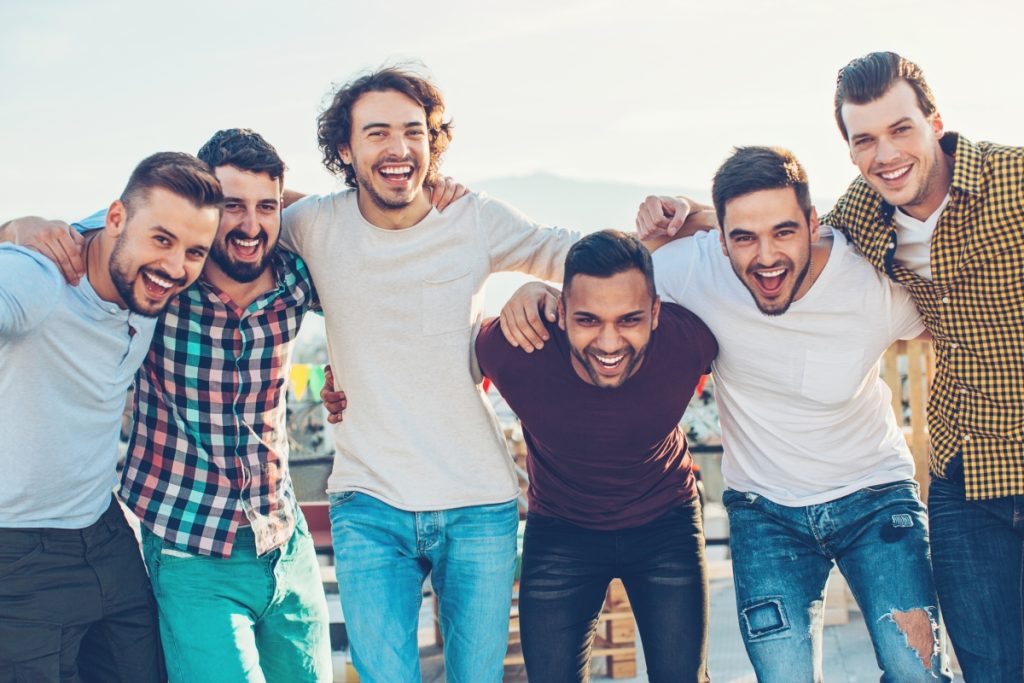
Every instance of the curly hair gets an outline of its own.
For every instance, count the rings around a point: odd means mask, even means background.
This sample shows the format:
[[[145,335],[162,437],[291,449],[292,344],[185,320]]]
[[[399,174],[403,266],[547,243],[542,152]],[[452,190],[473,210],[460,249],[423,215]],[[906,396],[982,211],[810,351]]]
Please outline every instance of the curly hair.
[[[324,166],[334,175],[344,174],[346,185],[357,188],[356,174],[353,166],[344,162],[339,154],[339,147],[350,145],[352,129],[352,107],[361,96],[369,92],[394,91],[403,94],[423,107],[429,136],[430,158],[426,181],[430,185],[436,180],[441,157],[451,141],[453,125],[451,121],[444,122],[444,100],[442,94],[429,80],[401,67],[388,67],[365,75],[340,87],[333,95],[331,103],[318,117],[318,143],[322,153]]]
[[[219,166],[230,165],[243,170],[255,173],[265,173],[282,185],[284,174],[287,168],[274,147],[259,134],[247,128],[234,128],[217,131],[197,153],[197,157],[214,169]]]

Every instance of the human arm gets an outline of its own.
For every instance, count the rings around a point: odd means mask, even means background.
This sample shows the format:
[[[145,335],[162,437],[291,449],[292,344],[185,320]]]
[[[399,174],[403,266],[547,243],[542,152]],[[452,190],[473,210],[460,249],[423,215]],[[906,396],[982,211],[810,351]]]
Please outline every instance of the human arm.
[[[514,347],[518,347],[528,353],[541,349],[550,336],[544,321],[557,322],[559,290],[542,282],[536,281],[527,283],[516,290],[501,311],[499,319],[500,328],[506,340]]]
[[[697,232],[712,230],[718,227],[717,217],[713,208],[686,197],[652,196],[647,197],[639,206],[636,221],[636,228],[639,237],[651,253],[672,240],[692,235]]]
[[[85,272],[85,267],[83,251],[84,239],[81,234],[65,222],[57,220],[49,220],[36,216],[28,216],[11,220],[0,226],[0,242],[6,242],[32,249],[47,257],[55,263],[68,283],[76,286]]]
[[[0,245],[0,336],[13,336],[30,331],[50,314],[58,301],[63,283],[56,265],[44,256],[27,248],[10,245]]]

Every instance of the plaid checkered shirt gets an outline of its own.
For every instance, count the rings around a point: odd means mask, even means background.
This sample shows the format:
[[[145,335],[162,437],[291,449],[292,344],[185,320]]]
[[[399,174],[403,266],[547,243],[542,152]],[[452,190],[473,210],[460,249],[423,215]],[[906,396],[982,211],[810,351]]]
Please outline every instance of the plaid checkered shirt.
[[[930,470],[941,477],[952,459],[962,453],[967,498],[974,500],[1024,494],[1024,148],[973,142],[949,132],[940,140],[945,153],[953,155],[954,165],[949,204],[942,213],[933,235],[930,253],[932,276],[930,281],[893,262],[898,237],[893,222],[894,209],[858,177],[822,222],[844,230],[869,262],[909,289],[933,336],[937,367],[928,407],[928,421],[932,448]]]
[[[222,292],[202,280],[175,298],[159,321],[150,352],[138,376],[134,401],[135,424],[122,477],[121,496],[153,533],[189,552],[219,557],[230,556],[237,528],[243,521],[253,526],[259,555],[283,545],[292,536],[296,521],[296,502],[289,472],[285,401],[293,343],[305,312],[319,307],[306,264],[294,254],[279,251],[272,264],[278,286],[241,310]]]

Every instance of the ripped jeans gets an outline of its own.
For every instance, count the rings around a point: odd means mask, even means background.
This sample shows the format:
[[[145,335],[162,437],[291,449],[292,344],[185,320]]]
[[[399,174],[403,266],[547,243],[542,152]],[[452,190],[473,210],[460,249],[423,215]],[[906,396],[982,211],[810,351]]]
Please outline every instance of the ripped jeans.
[[[744,644],[760,683],[821,682],[824,589],[834,562],[840,568],[864,616],[884,683],[908,683],[916,681],[948,681],[952,680],[939,631],[937,601],[930,565],[927,518],[914,481],[900,481],[866,488],[833,501],[802,507],[785,507],[756,494],[727,490],[722,497],[728,511],[738,616]]]

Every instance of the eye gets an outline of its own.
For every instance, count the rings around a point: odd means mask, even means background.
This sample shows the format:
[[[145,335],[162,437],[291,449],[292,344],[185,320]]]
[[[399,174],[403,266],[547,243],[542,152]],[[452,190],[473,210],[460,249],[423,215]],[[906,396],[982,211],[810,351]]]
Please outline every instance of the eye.
[[[620,321],[620,326],[630,327],[635,326],[641,323],[642,319],[638,317],[630,317]]]
[[[243,207],[241,203],[237,202],[226,202],[224,206],[225,211],[234,212],[242,210]]]
[[[260,210],[266,212],[275,212],[277,209],[277,203],[264,203],[259,205]]]
[[[170,240],[166,237],[162,235],[155,235],[153,239],[157,243],[162,246],[170,246]]]
[[[597,322],[594,318],[577,318],[576,321],[577,324],[583,327],[589,327],[594,326]]]
[[[411,137],[416,137],[416,138],[424,136],[424,131],[420,129],[411,129],[406,133]]]
[[[188,257],[193,261],[198,260],[203,260],[206,256],[206,251],[201,249],[190,249],[187,253]]]
[[[908,132],[912,129],[911,128],[910,126],[899,126],[893,131],[897,134],[903,134]]]

